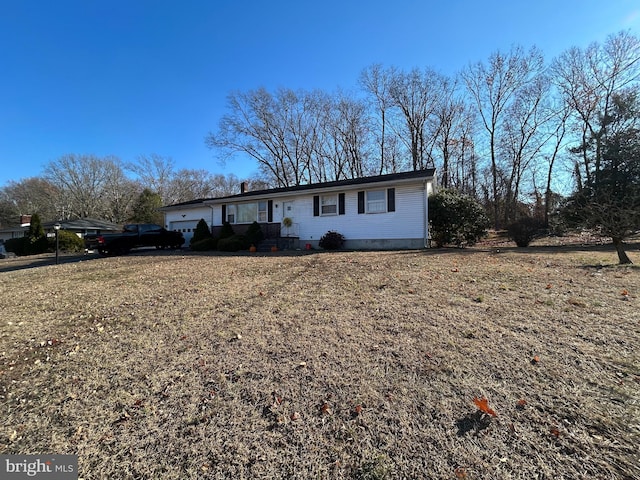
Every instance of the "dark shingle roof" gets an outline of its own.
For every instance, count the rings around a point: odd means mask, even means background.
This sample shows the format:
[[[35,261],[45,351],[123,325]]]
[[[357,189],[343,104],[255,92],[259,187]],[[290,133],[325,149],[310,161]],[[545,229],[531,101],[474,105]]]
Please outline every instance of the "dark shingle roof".
[[[199,199],[175,204],[163,207],[162,209],[173,207],[193,205],[210,201],[216,201],[247,198],[264,195],[269,195],[293,192],[343,187],[385,182],[389,182],[425,178],[432,178],[435,174],[435,168],[413,171],[350,179],[319,183],[299,185],[290,187],[282,187],[270,189],[250,191],[234,195],[212,198]]]

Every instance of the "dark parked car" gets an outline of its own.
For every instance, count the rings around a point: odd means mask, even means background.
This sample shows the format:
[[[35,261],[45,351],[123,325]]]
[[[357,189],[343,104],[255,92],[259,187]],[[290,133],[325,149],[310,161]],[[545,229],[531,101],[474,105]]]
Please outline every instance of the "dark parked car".
[[[131,249],[139,247],[155,247],[159,249],[170,248],[178,249],[184,244],[185,240],[181,232],[170,231],[156,224],[130,224],[125,225],[121,233],[115,233],[99,235],[90,235],[85,237],[85,247],[88,250],[96,250],[103,255],[115,255],[128,253]]]

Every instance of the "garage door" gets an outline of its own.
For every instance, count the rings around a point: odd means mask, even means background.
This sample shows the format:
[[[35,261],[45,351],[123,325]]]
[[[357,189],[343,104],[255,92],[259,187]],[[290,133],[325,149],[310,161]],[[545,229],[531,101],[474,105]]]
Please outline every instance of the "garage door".
[[[182,232],[185,239],[185,246],[188,246],[191,239],[194,231],[200,219],[196,220],[185,220],[170,222],[169,226],[169,230],[178,231]]]

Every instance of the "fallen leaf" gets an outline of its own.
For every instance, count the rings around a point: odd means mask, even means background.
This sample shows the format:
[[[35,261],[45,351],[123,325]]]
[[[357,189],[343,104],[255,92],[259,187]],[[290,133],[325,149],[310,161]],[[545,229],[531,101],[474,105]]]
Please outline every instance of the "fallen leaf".
[[[624,296],[628,296],[629,294],[629,293],[627,289],[623,289],[621,292],[621,295]]]
[[[456,478],[460,480],[463,480],[467,478],[467,475],[465,469],[461,467],[457,467],[454,471]]]
[[[352,411],[352,415],[355,417],[360,415],[362,411],[362,406],[359,404],[355,406]]]
[[[560,432],[556,427],[552,427],[550,430],[550,433],[554,435],[555,437],[559,437],[560,436]]]
[[[552,287],[552,283],[551,285],[550,283],[546,285],[546,289],[551,289]]]
[[[299,419],[300,418],[300,414],[299,413],[294,411],[290,416],[290,419],[293,421],[295,421]]]
[[[498,417],[495,411],[488,406],[488,401],[485,397],[477,398],[479,397],[474,397],[473,401],[477,408],[484,413],[485,413],[494,417]]]
[[[331,412],[329,404],[326,401],[325,404],[324,402],[320,408],[320,410],[321,414],[325,415],[329,415]]]
[[[522,410],[527,403],[527,402],[525,399],[519,399],[516,403],[516,407]]]

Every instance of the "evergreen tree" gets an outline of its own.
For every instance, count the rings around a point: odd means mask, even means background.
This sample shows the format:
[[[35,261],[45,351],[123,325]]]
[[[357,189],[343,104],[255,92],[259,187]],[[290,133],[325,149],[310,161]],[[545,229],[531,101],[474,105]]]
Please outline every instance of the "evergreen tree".
[[[460,247],[474,244],[487,233],[490,222],[481,205],[473,198],[453,190],[443,189],[429,198],[429,220],[431,237],[438,248],[448,244],[453,244]]]
[[[48,248],[48,243],[39,215],[36,213],[31,216],[31,220],[27,235],[27,246],[26,250],[28,254],[37,254],[46,252]]]
[[[147,188],[145,188],[138,197],[133,207],[133,214],[130,221],[136,223],[149,223],[163,225],[163,215],[159,210],[162,206],[162,199],[160,195]]]
[[[614,97],[612,108],[601,116],[601,130],[585,144],[573,150],[575,153],[592,155],[594,160],[590,174],[583,182],[579,182],[576,192],[568,199],[561,212],[568,225],[591,229],[602,236],[610,237],[617,253],[620,265],[633,263],[626,253],[623,241],[640,228],[640,105],[634,92],[628,94]]]
[[[211,231],[210,231],[209,227],[204,219],[200,219],[194,231],[193,237],[191,239],[190,243],[193,244],[202,240],[208,239],[212,237]]]

